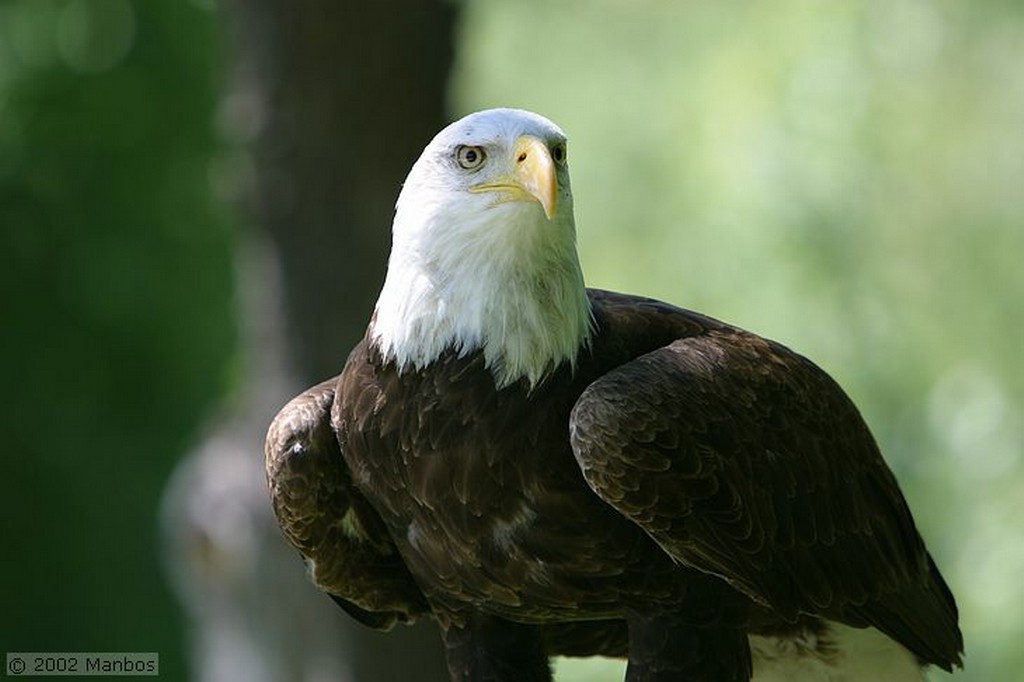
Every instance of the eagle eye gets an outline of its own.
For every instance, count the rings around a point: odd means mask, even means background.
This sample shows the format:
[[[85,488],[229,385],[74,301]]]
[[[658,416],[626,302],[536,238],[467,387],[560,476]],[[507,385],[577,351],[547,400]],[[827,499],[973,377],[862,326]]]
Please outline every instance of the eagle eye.
[[[471,170],[479,167],[485,159],[486,154],[483,148],[478,146],[460,145],[455,149],[455,157],[457,162],[460,167],[467,170]]]
[[[561,164],[565,162],[567,158],[567,148],[565,142],[558,142],[551,149],[552,158],[556,163]]]

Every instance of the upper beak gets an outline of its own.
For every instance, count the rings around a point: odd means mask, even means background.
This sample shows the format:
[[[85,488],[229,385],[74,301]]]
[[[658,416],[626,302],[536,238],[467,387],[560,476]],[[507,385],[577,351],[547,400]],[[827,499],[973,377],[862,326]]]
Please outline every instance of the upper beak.
[[[508,192],[511,200],[535,200],[540,204],[549,220],[553,218],[557,208],[558,183],[555,165],[547,145],[537,137],[524,135],[517,139],[513,149],[513,169],[511,174],[494,182],[484,183],[473,186],[472,190],[478,192],[483,191],[502,190]]]

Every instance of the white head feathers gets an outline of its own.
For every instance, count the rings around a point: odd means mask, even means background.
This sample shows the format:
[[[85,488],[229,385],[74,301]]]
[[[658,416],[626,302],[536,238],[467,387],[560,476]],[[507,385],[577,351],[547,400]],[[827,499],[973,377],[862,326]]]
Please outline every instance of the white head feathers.
[[[428,365],[449,348],[461,354],[481,350],[499,388],[525,377],[532,387],[562,361],[572,361],[590,336],[590,310],[576,251],[572,198],[565,152],[565,136],[555,124],[537,114],[515,109],[493,109],[472,114],[446,127],[429,143],[409,173],[397,203],[387,277],[376,307],[370,337],[387,359],[396,362],[401,370]]]

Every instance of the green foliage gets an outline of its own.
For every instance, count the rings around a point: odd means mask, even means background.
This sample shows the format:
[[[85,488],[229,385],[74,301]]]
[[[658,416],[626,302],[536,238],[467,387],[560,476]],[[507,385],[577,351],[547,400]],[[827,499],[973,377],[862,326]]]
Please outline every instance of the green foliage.
[[[155,513],[164,481],[214,399],[225,389],[227,360],[233,344],[230,251],[232,241],[224,211],[212,201],[208,169],[217,141],[210,127],[217,83],[212,76],[218,61],[214,16],[192,4],[172,0],[131,3],[124,0],[23,0],[0,3],[0,220],[3,235],[0,312],[4,327],[0,372],[5,386],[0,431],[4,436],[2,489],[4,554],[1,639],[9,651],[160,651],[162,675],[183,678],[181,624],[159,568]]]
[[[1019,357],[1024,331],[1024,280],[1018,263],[1024,251],[1024,19],[1017,4],[917,0],[810,3],[796,0],[768,3],[479,1],[465,5],[463,47],[453,90],[459,111],[502,105],[536,109],[568,130],[583,263],[591,285],[651,295],[697,309],[778,339],[813,358],[843,384],[863,410],[902,484],[930,547],[958,596],[967,643],[966,680],[1013,679],[1024,662],[1024,613],[1013,605],[1024,603],[1024,422],[1024,368]],[[573,663],[559,667],[564,679],[573,679]],[[622,679],[616,667],[604,679]],[[600,679],[588,671],[577,679]]]
[[[459,110],[511,104],[545,112],[569,131],[582,257],[591,284],[652,295],[710,313],[781,340],[813,358],[839,379],[861,406],[902,482],[921,528],[960,601],[968,651],[964,680],[1013,679],[1024,661],[1024,583],[1024,423],[1024,371],[1018,357],[1024,332],[1024,279],[1017,264],[1024,249],[1024,21],[1017,3],[960,3],[947,0],[740,3],[480,0],[464,4],[461,55],[452,90]],[[229,223],[210,186],[219,41],[214,17],[197,3],[177,0],[0,0],[0,292],[3,461],[0,491],[4,503],[0,639],[8,650],[160,650],[163,676],[182,680],[181,626],[158,566],[154,514],[165,477],[214,401],[227,388],[233,341]],[[621,666],[560,661],[559,679],[621,679]]]

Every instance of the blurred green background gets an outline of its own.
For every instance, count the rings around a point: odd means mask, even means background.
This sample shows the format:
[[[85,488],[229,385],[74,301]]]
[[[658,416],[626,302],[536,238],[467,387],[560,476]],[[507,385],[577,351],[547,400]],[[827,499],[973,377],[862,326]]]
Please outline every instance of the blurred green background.
[[[1024,270],[1024,4],[938,0],[735,2],[468,0],[460,5],[459,41],[448,94],[452,115],[499,104],[535,109],[568,131],[582,258],[589,284],[663,298],[773,337],[809,356],[838,379],[862,409],[902,485],[923,534],[958,598],[967,647],[965,680],[1014,680],[1024,660]],[[5,651],[160,651],[163,676],[184,680],[185,624],[160,568],[156,512],[166,476],[237,382],[240,364],[232,261],[245,223],[224,199],[221,172],[233,135],[214,124],[226,61],[222,20],[212,3],[170,0],[5,0],[0,5],[0,292],[3,462],[0,585],[0,643]],[[560,663],[559,679],[617,679],[621,666]]]

